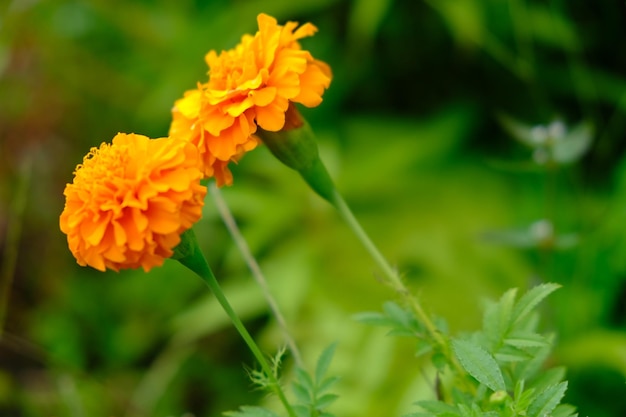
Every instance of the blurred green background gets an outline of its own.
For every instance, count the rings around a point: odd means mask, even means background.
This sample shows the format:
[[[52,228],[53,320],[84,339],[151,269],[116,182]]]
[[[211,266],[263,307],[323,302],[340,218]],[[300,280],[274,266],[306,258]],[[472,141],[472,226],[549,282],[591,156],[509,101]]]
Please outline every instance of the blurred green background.
[[[345,197],[375,241],[433,313],[445,317],[454,331],[474,330],[479,326],[482,300],[499,296],[508,287],[526,288],[547,280],[565,286],[544,307],[543,328],[559,335],[550,365],[568,365],[570,385],[566,400],[579,407],[580,416],[626,416],[626,165],[624,159],[626,116],[626,16],[619,2],[500,0],[325,0],[217,1],[6,0],[0,4],[0,241],[2,292],[7,307],[0,347],[0,416],[214,416],[242,405],[267,401],[248,381],[244,367],[254,361],[200,280],[172,261],[148,274],[138,271],[100,273],[76,265],[58,228],[65,184],[89,149],[123,131],[158,137],[167,135],[173,101],[206,77],[204,53],[233,47],[243,33],[254,33],[257,13],[318,25],[319,33],[301,43],[333,68],[334,79],[321,107],[303,111],[318,135],[322,154]],[[354,313],[377,309],[393,295],[377,282],[373,263],[329,206],[310,192],[296,176],[260,147],[234,167],[235,185],[222,191],[265,273],[309,366],[328,343],[339,342],[332,370],[342,378],[334,411],[340,416],[398,416],[415,410],[412,402],[433,396],[411,341],[395,339],[351,320]],[[211,264],[231,300],[269,355],[285,343],[209,196],[204,216],[196,228]],[[585,121],[594,127],[591,148],[578,162],[548,170],[533,163],[533,151],[515,141],[498,120],[502,113],[531,126],[548,124],[559,117],[568,127]],[[558,248],[532,234],[539,219],[551,221],[557,234],[575,237],[579,244]],[[293,364],[287,356],[285,371]]]

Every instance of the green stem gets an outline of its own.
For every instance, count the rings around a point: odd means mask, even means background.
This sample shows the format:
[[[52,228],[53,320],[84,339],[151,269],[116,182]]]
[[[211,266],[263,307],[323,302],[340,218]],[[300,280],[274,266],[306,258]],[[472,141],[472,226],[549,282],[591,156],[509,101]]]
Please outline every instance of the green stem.
[[[271,388],[278,397],[288,413],[290,417],[296,417],[295,412],[288,401],[278,381],[266,359],[225,296],[205,257],[199,249],[195,236],[191,229],[183,234],[181,243],[184,247],[176,250],[181,255],[172,257],[197,274],[207,285],[231,320],[234,326],[241,336],[259,363],[263,371],[267,376],[272,384]]]
[[[334,189],[330,201],[373,259],[376,264],[383,272],[386,279],[386,283],[394,289],[411,309],[420,323],[424,326],[426,330],[448,361],[450,365],[456,372],[459,378],[466,387],[470,393],[475,391],[475,386],[468,383],[468,379],[464,377],[467,374],[454,355],[451,350],[449,342],[436,327],[416,297],[412,295],[396,271],[390,265],[370,238],[360,224],[338,191]]]
[[[424,326],[429,334],[453,365],[460,371],[461,375],[465,373],[460,366],[451,353],[448,342],[437,329],[434,324],[417,299],[409,291],[395,270],[392,268],[362,227],[338,191],[335,190],[331,201],[347,224],[360,241],[377,265],[383,272],[388,283],[409,305],[419,320]]]
[[[386,277],[386,283],[396,291],[411,308],[434,342],[445,356],[459,376],[463,377],[466,373],[452,353],[449,342],[437,329],[416,298],[412,296],[396,272],[388,263],[363,229],[337,190],[327,170],[319,156],[317,145],[313,132],[299,114],[295,106],[291,106],[285,116],[290,120],[289,127],[278,132],[270,132],[260,129],[257,133],[275,157],[286,165],[298,172],[313,191],[333,205],[360,241]]]

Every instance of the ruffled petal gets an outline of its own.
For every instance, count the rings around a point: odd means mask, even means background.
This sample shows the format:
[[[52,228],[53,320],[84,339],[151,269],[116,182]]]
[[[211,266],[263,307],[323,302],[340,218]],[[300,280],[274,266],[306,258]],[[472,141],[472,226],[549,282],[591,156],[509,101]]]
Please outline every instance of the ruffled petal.
[[[170,256],[174,247],[171,243],[180,240],[179,234],[189,228],[200,218],[206,189],[200,183],[201,175],[198,150],[187,141],[165,138],[151,140],[145,136],[119,133],[110,144],[103,144],[98,148],[93,148],[75,170],[73,182],[67,185],[64,192],[66,203],[59,220],[61,230],[67,235],[68,245],[79,265],[88,265],[100,271],[142,267],[146,271],[163,263],[164,258]]]

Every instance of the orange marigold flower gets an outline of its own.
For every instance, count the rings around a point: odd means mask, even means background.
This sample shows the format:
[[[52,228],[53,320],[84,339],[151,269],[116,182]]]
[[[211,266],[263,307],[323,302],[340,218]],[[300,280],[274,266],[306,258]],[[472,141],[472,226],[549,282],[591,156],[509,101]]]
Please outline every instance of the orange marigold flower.
[[[110,144],[104,143],[98,148],[94,147],[75,170],[73,182],[67,185],[64,192],[66,203],[60,218],[60,228],[67,236],[69,248],[81,266],[88,265],[103,272],[107,268],[117,271],[121,269],[142,267],[146,272],[153,267],[162,265],[165,258],[169,258],[180,241],[180,234],[191,227],[201,216],[207,188],[200,184],[201,175],[197,149],[188,142],[167,138],[153,139],[140,135],[118,133]]]
[[[302,50],[298,41],[315,33],[317,29],[313,24],[307,23],[299,27],[296,22],[288,22],[284,26],[278,25],[276,19],[261,13],[257,19],[259,30],[255,35],[244,35],[236,47],[218,54],[211,50],[205,58],[209,68],[209,81],[185,93],[183,98],[176,101],[169,136],[185,139],[197,146],[202,156],[205,177],[215,176],[219,185],[232,184],[232,177],[227,166],[229,162],[236,161],[246,152],[255,148],[260,140],[254,135],[258,127],[268,131],[280,131],[285,126],[285,114],[291,102],[313,107],[321,103],[323,93],[330,83],[332,75],[328,65],[316,59],[306,50]]]

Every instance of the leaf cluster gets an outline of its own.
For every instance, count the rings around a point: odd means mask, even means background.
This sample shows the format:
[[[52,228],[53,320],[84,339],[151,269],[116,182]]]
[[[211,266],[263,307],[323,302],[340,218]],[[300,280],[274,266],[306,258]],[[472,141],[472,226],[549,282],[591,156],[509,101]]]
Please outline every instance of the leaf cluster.
[[[329,391],[340,378],[326,375],[337,345],[332,344],[322,352],[317,362],[313,376],[303,368],[296,368],[295,379],[292,383],[291,387],[295,397],[295,401],[291,405],[296,417],[336,417],[326,409],[339,397]],[[225,413],[228,417],[281,417],[277,414],[266,408],[258,406],[243,406],[238,410]],[[258,372],[248,373],[253,382],[263,388],[270,388],[267,384],[263,383],[263,379]],[[280,351],[273,359],[273,370],[275,373],[280,364],[280,359],[285,351]]]
[[[313,376],[300,367],[296,371],[296,379],[292,385],[292,388],[298,404],[293,407],[298,417],[333,417],[335,416],[325,410],[339,397],[337,395],[330,392],[330,390],[335,384],[339,378],[335,376],[327,376],[327,372],[335,350],[336,345],[333,344],[323,351],[319,358]]]
[[[388,335],[392,336],[409,337],[414,337],[417,341],[416,355],[420,356],[432,351],[435,345],[428,335],[422,324],[418,321],[412,312],[392,301],[388,301],[383,304],[383,312],[365,312],[359,313],[353,316],[354,319],[361,322],[369,325],[389,328]],[[441,330],[446,330],[445,322],[440,324]]]
[[[450,370],[454,375],[450,378],[445,378],[446,384],[438,394],[442,399],[416,402],[424,410],[405,417],[514,417],[518,416],[535,417],[572,417],[576,415],[574,407],[560,403],[567,388],[567,382],[563,380],[566,370],[561,367],[543,370],[543,365],[549,354],[553,343],[553,337],[538,332],[538,316],[535,310],[541,301],[558,288],[558,284],[546,283],[533,288],[518,298],[516,289],[509,290],[496,302],[488,302],[483,315],[482,329],[464,337],[454,337],[449,339],[452,356],[445,357],[436,347],[436,343],[416,319],[411,312],[392,302],[385,303],[382,312],[368,312],[357,315],[355,319],[370,324],[390,328],[390,335],[414,337],[418,339],[418,354],[432,353],[432,361],[439,372]],[[438,324],[439,329],[444,335],[448,332],[444,324]],[[461,368],[456,367],[449,361],[457,361]]]
[[[535,287],[517,299],[517,289],[508,290],[497,302],[488,303],[484,313],[482,329],[466,337],[451,339],[453,354],[467,374],[465,378],[471,381],[472,391],[463,391],[456,387],[451,388],[452,405],[439,401],[422,401],[417,403],[425,412],[414,414],[413,417],[514,417],[518,416],[535,417],[571,417],[576,415],[573,406],[560,403],[567,388],[567,382],[563,380],[565,369],[558,367],[542,371],[543,365],[550,352],[553,338],[548,335],[538,333],[538,316],[535,311],[539,303],[552,292],[559,288],[558,284],[547,283]]]

